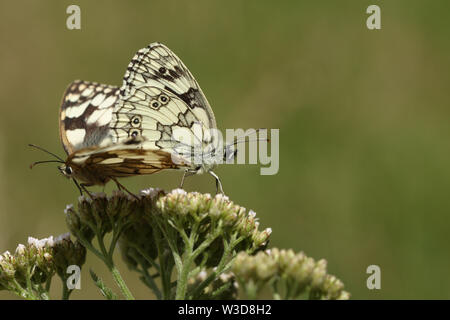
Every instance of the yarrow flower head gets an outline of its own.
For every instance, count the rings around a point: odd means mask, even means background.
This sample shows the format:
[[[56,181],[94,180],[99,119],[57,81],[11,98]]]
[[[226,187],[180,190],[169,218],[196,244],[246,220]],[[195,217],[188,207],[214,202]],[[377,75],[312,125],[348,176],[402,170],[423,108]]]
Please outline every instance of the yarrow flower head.
[[[156,188],[150,188],[141,191],[138,195],[127,194],[122,191],[115,191],[109,196],[103,193],[94,193],[79,197],[78,206],[68,205],[64,211],[70,233],[42,239],[29,237],[26,245],[19,244],[12,255],[8,250],[0,256],[0,289],[8,290],[28,299],[47,299],[50,282],[53,275],[58,275],[63,282],[63,299],[67,299],[72,291],[67,285],[69,267],[82,266],[85,262],[87,249],[103,261],[111,273],[125,298],[132,299],[132,295],[116,268],[113,258],[116,247],[120,249],[123,259],[129,268],[139,273],[141,279],[153,292],[158,299],[236,299],[242,295],[252,299],[268,288],[273,288],[273,298],[296,299],[307,295],[312,299],[348,299],[349,295],[343,288],[342,282],[335,277],[327,274],[325,260],[316,261],[302,253],[296,253],[291,250],[267,249],[272,228],[262,228],[256,213],[236,204],[223,194],[212,195],[175,189],[168,193]],[[91,269],[91,276],[95,284],[107,299],[116,299],[117,295]]]
[[[13,256],[9,251],[4,252],[0,257],[0,289],[7,289],[27,299],[44,299],[48,298],[48,294],[41,284],[48,282],[57,271],[60,274],[65,274],[67,263],[61,263],[61,256],[69,257],[70,263],[78,263],[80,267],[84,263],[85,251],[84,247],[79,246],[74,250],[73,245],[68,235],[64,235],[55,239],[51,236],[47,238],[40,239],[29,237],[26,245],[18,244]],[[61,246],[61,241],[64,241],[64,246]]]
[[[233,265],[232,270],[238,282],[249,297],[252,299],[256,298],[255,294],[263,290],[264,287],[269,284],[271,288],[276,288],[285,287],[284,293],[273,292],[274,298],[297,299],[309,291],[309,299],[349,299],[349,293],[345,291],[343,283],[334,276],[327,274],[325,260],[314,261],[314,259],[308,257],[302,252],[296,253],[292,250],[281,250],[274,248],[269,250],[259,252],[255,255],[249,255],[244,252],[239,253]]]

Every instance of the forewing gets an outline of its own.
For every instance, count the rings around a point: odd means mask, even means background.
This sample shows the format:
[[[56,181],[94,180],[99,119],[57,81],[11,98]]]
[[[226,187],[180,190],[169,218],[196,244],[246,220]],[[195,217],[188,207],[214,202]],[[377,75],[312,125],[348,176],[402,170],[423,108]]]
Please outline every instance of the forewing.
[[[69,154],[81,149],[94,146],[101,146],[110,144],[112,140],[109,127],[111,122],[113,109],[119,98],[120,91],[118,87],[91,82],[77,80],[69,85],[64,94],[62,101],[60,112],[60,136],[65,152]]]
[[[153,43],[148,46],[138,51],[131,61],[126,71],[121,89],[121,97],[127,98],[127,97],[136,93],[132,90],[142,86],[153,87],[160,89],[168,94],[172,94],[185,103],[187,107],[191,109],[195,115],[199,115],[199,120],[202,121],[204,126],[208,128],[216,128],[216,121],[212,110],[199,85],[191,73],[180,59],[171,50],[161,43]]]
[[[176,148],[178,153],[191,154],[193,149],[201,148],[203,142],[211,143],[210,129],[216,128],[215,118],[207,100],[197,82],[183,63],[170,49],[159,43],[154,43],[138,51],[128,66],[121,89],[120,99],[113,113],[111,124],[113,131],[114,141],[119,142],[134,137],[142,136],[147,141],[150,148],[157,150],[164,149],[173,152]]]

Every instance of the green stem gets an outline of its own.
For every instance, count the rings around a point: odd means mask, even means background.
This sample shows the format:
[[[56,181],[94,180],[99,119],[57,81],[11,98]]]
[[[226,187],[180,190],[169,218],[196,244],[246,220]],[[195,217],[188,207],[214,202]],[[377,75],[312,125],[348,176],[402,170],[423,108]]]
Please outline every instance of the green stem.
[[[229,283],[226,283],[216,290],[211,294],[211,298],[215,298],[221,294],[226,290],[227,290],[231,287],[232,283],[231,282],[227,282]]]
[[[62,280],[63,284],[62,285],[62,300],[69,300],[69,297],[71,292],[67,287],[67,282],[66,284],[64,280]]]
[[[34,293],[24,289],[18,282],[16,279],[13,279],[12,281],[14,285],[15,290],[14,291],[20,296],[28,300],[37,300],[37,298],[34,294]]]
[[[154,237],[158,253],[161,279],[162,286],[163,292],[163,299],[170,299],[170,291],[171,289],[170,280],[173,264],[171,268],[168,263],[167,265],[164,253],[164,249],[162,245],[163,238],[162,238],[160,229],[155,228],[154,231]],[[161,228],[158,222],[157,224],[159,228]]]
[[[179,273],[178,281],[176,291],[176,295],[175,299],[177,300],[181,300],[185,299],[187,288],[188,277],[190,269],[190,267],[193,261],[192,252],[192,248],[187,248],[186,251],[186,255],[187,255],[186,259],[182,259],[184,260],[182,264],[181,273]]]
[[[161,292],[156,284],[154,279],[153,278],[148,272],[148,271],[143,268],[142,267],[141,273],[145,284],[152,290],[155,295],[157,299],[157,300],[161,300],[162,294],[161,296]]]
[[[113,251],[111,246],[109,251],[107,250],[103,240],[103,237],[99,229],[94,226],[89,224],[90,228],[93,230],[96,235],[100,250],[96,249],[90,242],[83,238],[80,234],[76,234],[77,237],[83,245],[91,251],[106,264],[123,295],[127,300],[134,300],[134,298],[130,291],[126,285],[118,270],[114,265],[112,257]],[[63,290],[63,298],[64,298],[66,293]],[[65,290],[65,286],[63,285],[64,290]],[[115,246],[115,242],[113,241],[113,242]],[[114,239],[114,233],[113,236]]]
[[[49,277],[46,283],[45,290],[47,292],[49,292],[51,285],[52,277]]]
[[[161,271],[160,266],[145,252],[138,246],[134,244],[130,244],[130,246],[136,250],[152,267],[156,269],[157,273],[160,273]]]
[[[145,258],[143,259],[137,254],[131,253],[132,257],[140,264],[141,268],[142,269],[136,268],[138,272],[142,273],[143,282],[153,291],[155,295],[158,300],[161,300],[161,293],[155,282],[155,281],[144,266]],[[139,248],[136,246],[137,251],[140,252]],[[158,269],[159,271],[159,267],[158,265]]]
[[[126,285],[120,274],[119,270],[113,265],[109,266],[108,266],[111,272],[116,283],[120,289],[122,293],[127,300],[134,300],[134,298],[132,294]]]
[[[107,251],[104,241],[103,237],[100,232],[96,229],[97,240],[101,251],[103,255],[102,259],[105,263],[112,274],[115,281],[122,293],[126,300],[134,300],[134,298],[130,291],[126,285],[118,270],[115,266],[113,261],[112,256],[113,251]],[[114,238],[114,232],[113,235]]]
[[[188,238],[185,232],[181,232],[181,235],[184,241],[184,253],[181,259],[180,268],[177,268],[178,274],[178,280],[176,290],[175,300],[181,300],[185,299],[186,294],[187,290],[188,277],[190,272],[191,266],[196,256],[193,249],[195,240],[197,235],[197,224],[195,224],[192,229]],[[198,254],[202,251],[201,249]],[[196,251],[199,249],[198,247]]]
[[[44,288],[41,284],[37,285],[34,285],[35,289],[35,291],[37,291],[39,295],[39,298],[43,300],[50,300],[49,293]]]
[[[194,289],[194,291],[189,296],[194,299],[200,296],[204,288],[208,286],[212,282],[220,275],[228,270],[231,266],[233,261],[234,261],[234,257],[230,258],[233,250],[244,238],[243,236],[236,239],[236,235],[232,235],[230,242],[228,244],[225,239],[223,242],[224,248],[224,252],[215,271],[210,274],[207,279]]]

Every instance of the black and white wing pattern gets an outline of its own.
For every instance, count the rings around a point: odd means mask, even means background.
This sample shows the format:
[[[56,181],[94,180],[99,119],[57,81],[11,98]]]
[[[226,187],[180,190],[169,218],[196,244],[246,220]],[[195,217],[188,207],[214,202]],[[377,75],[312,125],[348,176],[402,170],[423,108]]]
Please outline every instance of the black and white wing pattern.
[[[75,168],[83,168],[95,173],[96,177],[123,177],[135,175],[150,174],[166,169],[175,169],[186,168],[190,165],[181,158],[174,158],[173,154],[160,150],[137,148],[133,146],[141,143],[140,138],[130,139],[122,143],[118,143],[103,147],[94,147],[81,149],[73,153],[69,156],[67,161]]]
[[[115,141],[118,142],[135,137],[142,137],[145,141],[144,149],[163,150],[170,153],[176,145],[184,145],[188,151],[195,145],[201,145],[211,142],[212,138],[208,130],[216,128],[216,121],[212,110],[198,83],[183,63],[169,48],[159,43],[153,43],[138,51],[128,66],[120,92],[120,98],[114,110],[111,123],[111,127]]]
[[[69,85],[64,94],[60,111],[60,135],[63,146],[67,154],[71,154],[76,151],[84,148],[105,146],[112,142],[112,137],[110,129],[110,125],[113,110],[119,98],[120,91],[118,87],[91,82],[77,80]]]
[[[215,177],[218,188],[223,192],[219,178],[211,170],[216,164],[215,160],[218,150],[222,150],[220,143],[221,139],[216,130],[216,121],[212,110],[199,85],[185,65],[170,49],[159,43],[153,43],[138,51],[131,61],[125,74],[121,88],[92,82],[76,81],[69,85],[64,95],[60,111],[60,135],[64,149],[69,156],[60,170],[67,177],[80,180],[83,184],[78,186],[83,188],[87,185],[103,185],[114,178],[145,174],[150,174],[167,169],[181,169],[191,173],[199,173],[208,172]]]

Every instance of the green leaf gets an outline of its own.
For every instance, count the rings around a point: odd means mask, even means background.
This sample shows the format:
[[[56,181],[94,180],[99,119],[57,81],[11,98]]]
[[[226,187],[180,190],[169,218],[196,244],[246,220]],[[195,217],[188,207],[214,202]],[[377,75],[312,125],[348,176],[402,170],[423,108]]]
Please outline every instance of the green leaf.
[[[106,286],[101,278],[99,278],[90,268],[90,274],[95,284],[100,290],[100,291],[105,298],[109,300],[117,300],[117,296],[111,289]]]

